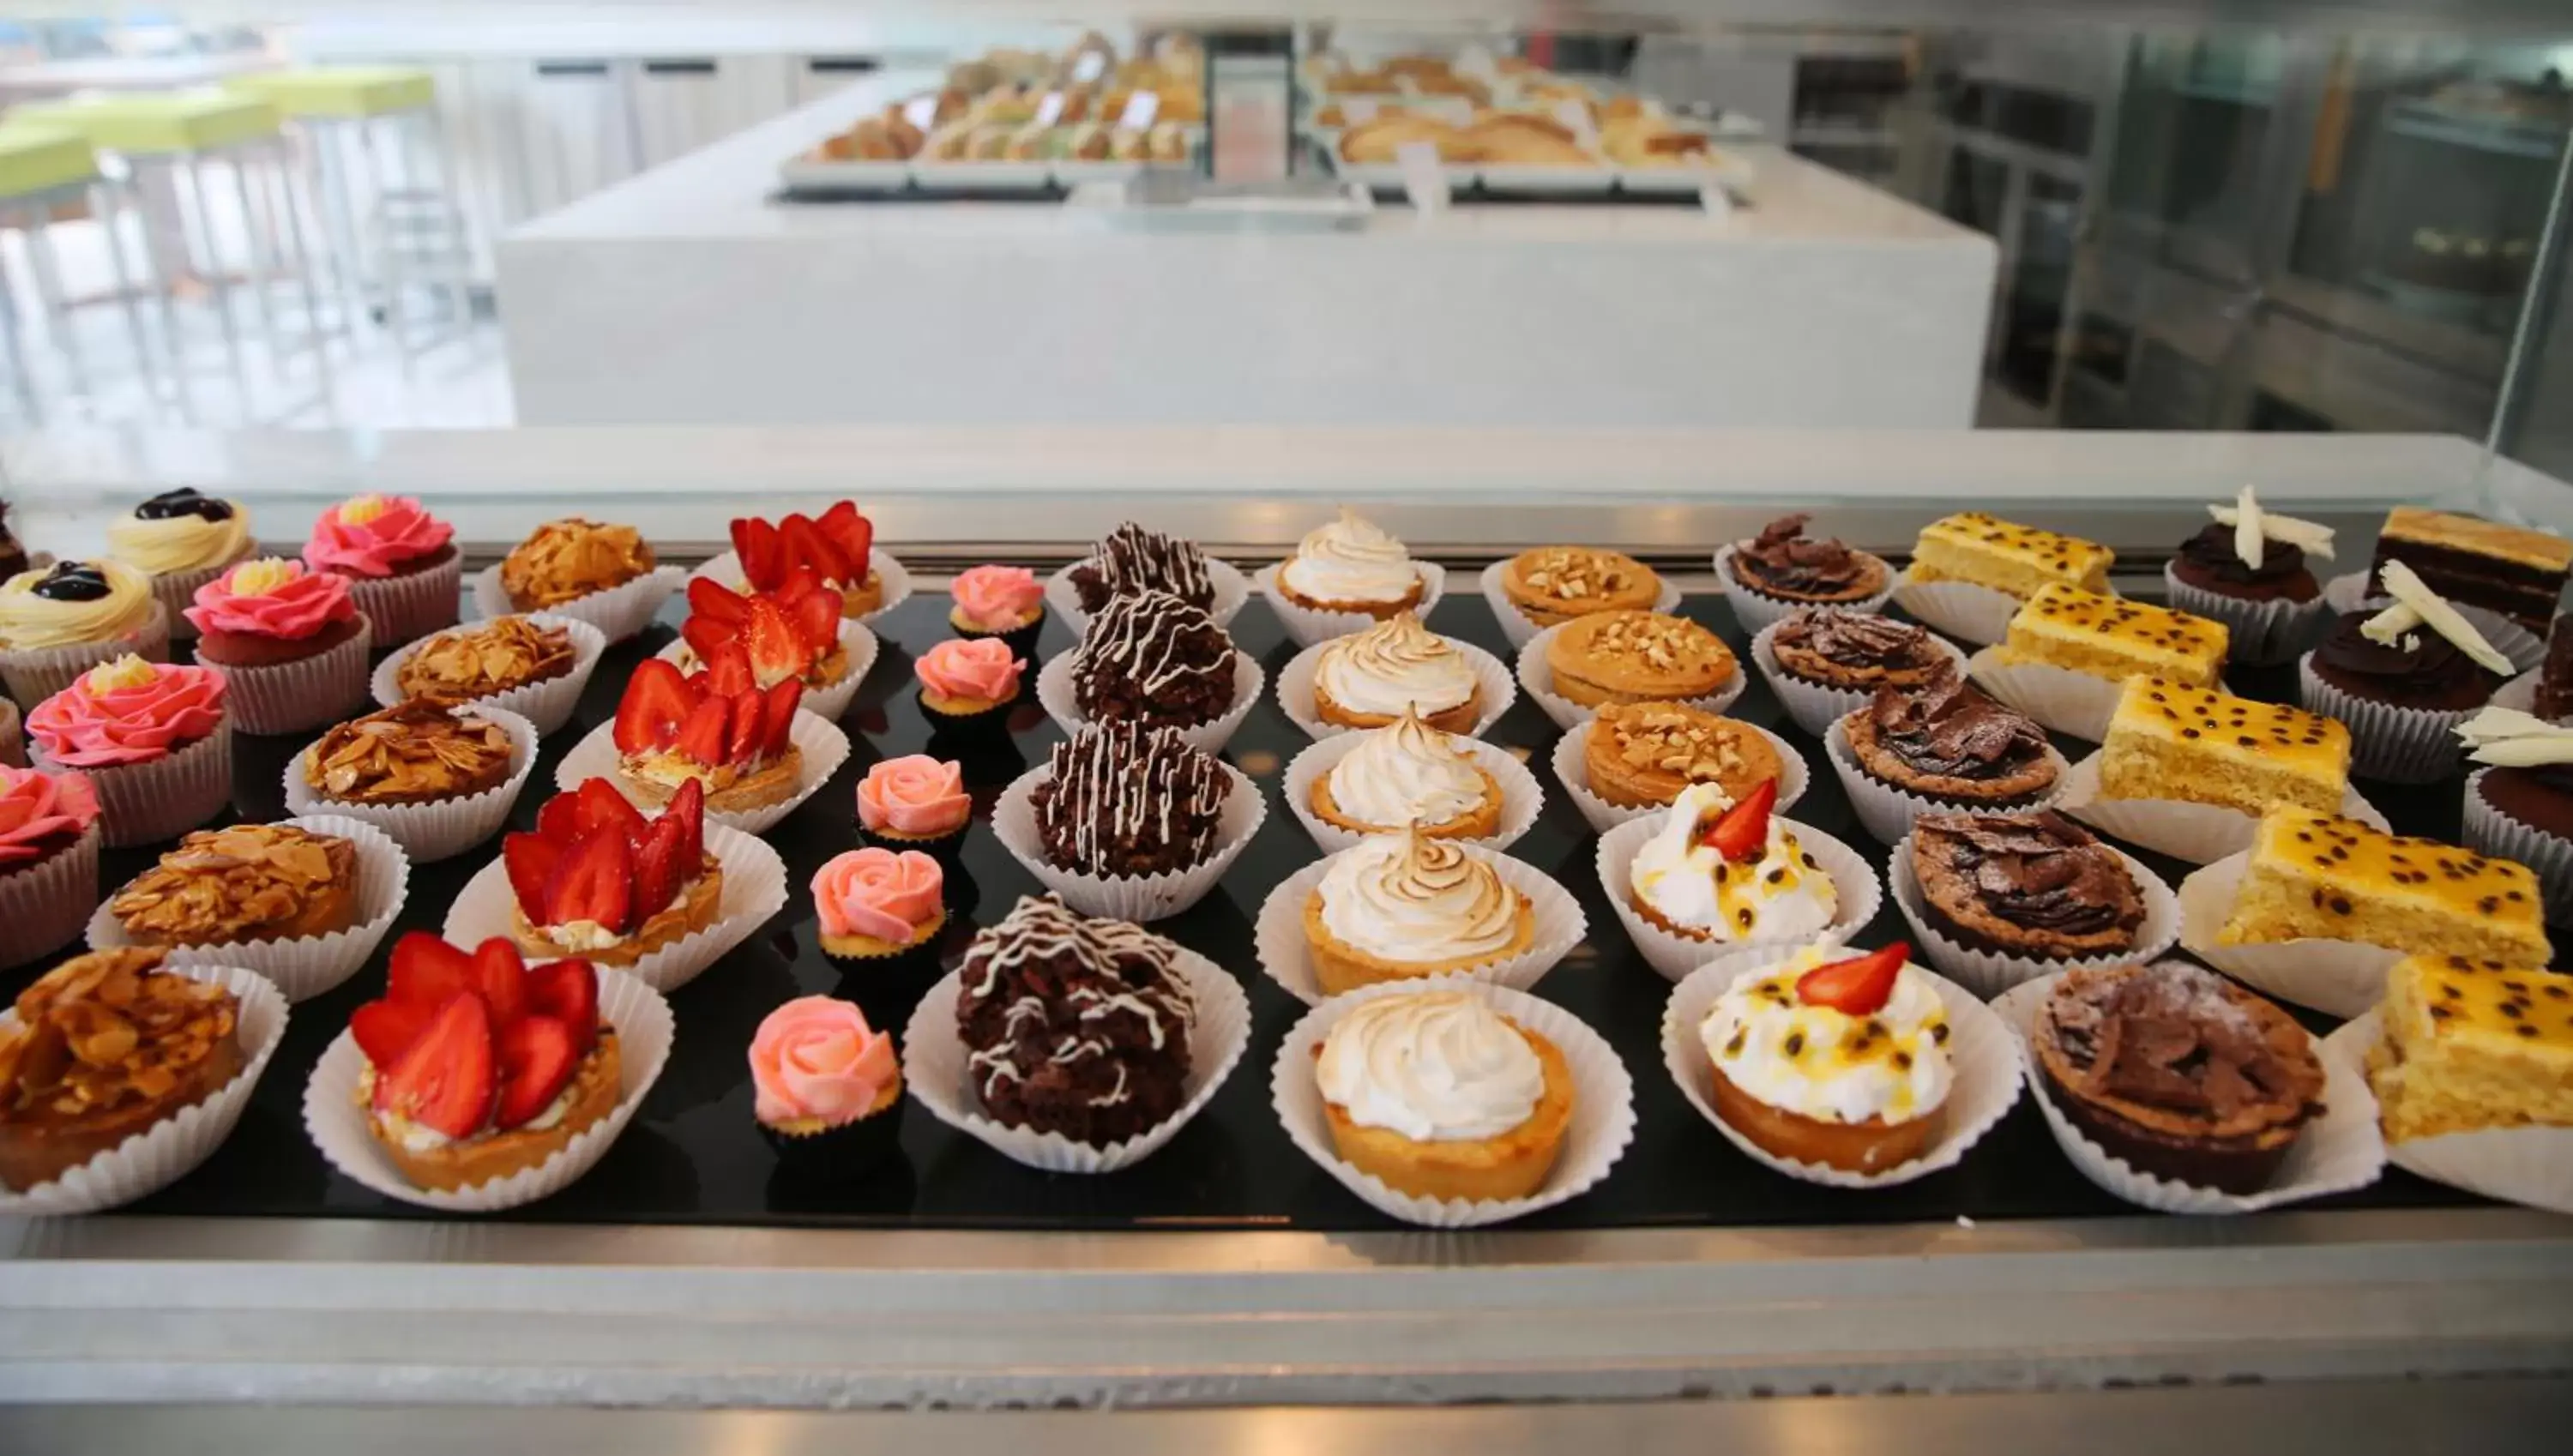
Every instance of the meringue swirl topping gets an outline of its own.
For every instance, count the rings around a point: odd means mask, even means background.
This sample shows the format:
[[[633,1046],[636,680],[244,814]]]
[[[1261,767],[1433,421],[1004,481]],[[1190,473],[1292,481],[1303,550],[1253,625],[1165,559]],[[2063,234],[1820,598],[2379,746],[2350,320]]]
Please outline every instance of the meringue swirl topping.
[[[1398,963],[1446,962],[1499,956],[1512,946],[1517,926],[1518,898],[1490,864],[1451,842],[1429,839],[1411,824],[1400,835],[1374,836],[1337,855],[1318,886],[1323,925],[1335,939],[1368,955]]]
[[[1360,633],[1333,640],[1322,652],[1315,669],[1315,686],[1343,707],[1357,713],[1398,715],[1407,709],[1432,715],[1471,701],[1479,685],[1475,669],[1455,645],[1425,629],[1410,612],[1402,612]]]
[[[1418,585],[1418,574],[1402,542],[1372,523],[1342,507],[1337,518],[1308,532],[1300,541],[1296,553],[1281,567],[1281,581],[1303,598],[1327,602],[1399,602],[1410,596]]]
[[[1530,1118],[1544,1091],[1543,1067],[1527,1040],[1479,998],[1451,991],[1382,997],[1355,1006],[1328,1032],[1315,1065],[1316,1085],[1323,1097],[1360,1126],[1383,1128],[1417,1141],[1460,1141],[1496,1137]]]
[[[1446,732],[1428,726],[1407,706],[1397,723],[1361,734],[1357,746],[1328,771],[1329,793],[1341,813],[1352,820],[1387,830],[1415,821],[1435,827],[1476,811],[1489,792],[1484,774]]]

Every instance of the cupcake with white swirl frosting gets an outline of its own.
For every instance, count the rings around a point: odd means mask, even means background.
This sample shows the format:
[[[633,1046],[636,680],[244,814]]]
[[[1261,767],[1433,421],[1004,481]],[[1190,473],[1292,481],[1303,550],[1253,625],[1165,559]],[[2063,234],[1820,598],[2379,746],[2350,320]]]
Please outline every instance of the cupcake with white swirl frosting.
[[[1575,1081],[1569,1063],[1556,1045],[1469,994],[1450,990],[1378,997],[1350,1008],[1315,1051],[1315,1080],[1334,1149],[1343,1160],[1404,1195],[1442,1199],[1503,1200],[1529,1196],[1544,1184],[1560,1153],[1576,1104]]]
[[[1381,620],[1419,605],[1425,588],[1423,575],[1409,556],[1403,543],[1371,522],[1342,507],[1336,519],[1310,531],[1301,540],[1294,555],[1282,564],[1277,575],[1277,591],[1286,602],[1313,611],[1361,613]]]
[[[1394,724],[1363,734],[1355,747],[1312,781],[1309,804],[1315,816],[1334,827],[1361,834],[1397,833],[1407,824],[1432,839],[1481,839],[1498,833],[1504,802],[1500,783],[1447,733],[1429,726],[1407,706]]]
[[[1537,923],[1533,902],[1505,882],[1491,863],[1449,842],[1430,839],[1414,825],[1397,834],[1372,837],[1335,856],[1303,907],[1303,924],[1316,981],[1325,995],[1337,995],[1364,985],[1459,972],[1516,957],[1533,945]]]
[[[195,639],[198,629],[183,615],[199,590],[222,576],[231,566],[251,556],[258,544],[251,534],[249,512],[242,504],[183,487],[153,496],[106,525],[109,555],[151,578],[153,589],[169,618],[173,638]]]
[[[1474,665],[1456,644],[1428,631],[1406,610],[1365,631],[1333,641],[1322,648],[1311,679],[1315,716],[1325,724],[1357,729],[1390,726],[1409,710],[1432,727],[1456,733],[1472,732],[1480,715],[1482,685]]]

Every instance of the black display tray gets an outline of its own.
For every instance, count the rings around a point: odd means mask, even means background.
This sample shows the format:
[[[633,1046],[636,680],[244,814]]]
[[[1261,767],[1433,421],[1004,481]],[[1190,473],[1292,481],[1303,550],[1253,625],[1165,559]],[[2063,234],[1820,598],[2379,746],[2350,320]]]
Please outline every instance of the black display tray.
[[[1236,972],[1248,988],[1256,1026],[1249,1051],[1207,1109],[1163,1150],[1133,1169],[1107,1176],[1050,1175],[1019,1166],[907,1103],[900,1160],[845,1189],[817,1190],[784,1182],[753,1122],[745,1050],[761,1017],[791,996],[835,991],[839,977],[819,956],[805,883],[825,859],[855,845],[853,784],[879,758],[926,750],[962,757],[982,804],[1062,737],[1031,695],[1015,709],[1008,741],[962,753],[932,740],[915,701],[910,656],[947,635],[944,596],[923,594],[874,623],[885,649],[845,718],[855,751],[836,779],[766,836],[788,865],[791,905],[759,934],[670,998],[678,1029],[671,1061],[637,1117],[592,1172],[558,1196],[497,1216],[540,1221],[1086,1229],[1167,1226],[1351,1230],[1392,1226],[1292,1147],[1270,1107],[1269,1064],[1302,1007],[1257,970],[1252,922],[1269,891],[1319,853],[1276,796],[1285,763],[1308,742],[1270,698],[1253,711],[1227,754],[1273,795],[1265,827],[1214,896],[1156,928]],[[1684,1100],[1661,1067],[1657,1029],[1670,986],[1633,951],[1597,885],[1593,836],[1541,762],[1558,734],[1539,708],[1520,700],[1487,737],[1532,755],[1550,796],[1539,824],[1509,852],[1559,879],[1583,903],[1591,937],[1536,989],[1605,1035],[1635,1083],[1635,1142],[1601,1186],[1515,1226],[1753,1225],[2114,1216],[2136,1211],[2092,1186],[2067,1160],[2026,1098],[1956,1167],[1896,1188],[1852,1192],[1773,1173],[1736,1150]],[[129,1210],[148,1215],[451,1217],[388,1198],[338,1175],[309,1143],[300,1118],[305,1085],[319,1054],[384,983],[383,954],[339,990],[296,1007],[287,1039],[234,1135],[200,1170]],[[975,930],[1039,888],[979,822],[967,839],[942,955],[951,966]],[[572,724],[550,738],[512,821],[530,826],[563,751],[610,716],[627,672],[672,635],[666,623],[607,653]],[[1806,751],[1814,783],[1794,817],[1883,857],[1855,819],[1818,743],[1787,720],[1757,675],[1734,714],[1781,731]],[[305,738],[238,740],[235,803],[247,819],[282,817],[282,772]],[[438,927],[457,888],[496,854],[496,845],[415,871],[401,930]],[[2406,832],[2454,835],[2458,785],[2414,789],[2366,784],[2370,799]],[[2472,1203],[2476,1199],[2390,1168],[2378,1184],[2319,1206],[2394,1207]],[[1431,625],[1512,659],[1486,604],[1470,591],[1443,600]],[[1264,604],[1253,602],[1232,627],[1274,680],[1295,649]],[[1720,597],[1691,597],[1682,611],[1717,628],[1748,661],[1746,636]],[[101,874],[110,889],[150,864],[152,851],[111,852]],[[2293,690],[2289,671],[2237,674],[2236,688],[2269,698]],[[1891,901],[1859,943],[1876,946],[1905,933]],[[1069,650],[1068,629],[1050,620],[1042,654]],[[2174,884],[2187,867],[2146,856]]]

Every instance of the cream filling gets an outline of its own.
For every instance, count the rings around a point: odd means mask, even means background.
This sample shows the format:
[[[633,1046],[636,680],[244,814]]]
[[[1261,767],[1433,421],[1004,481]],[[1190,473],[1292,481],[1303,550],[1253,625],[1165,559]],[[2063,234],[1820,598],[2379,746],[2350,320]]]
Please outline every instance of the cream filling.
[[[1699,823],[1723,810],[1729,802],[1718,785],[1702,784],[1685,789],[1656,835],[1640,849],[1629,873],[1635,893],[1670,924],[1725,942],[1813,938],[1828,929],[1839,911],[1837,890],[1829,876],[1809,861],[1801,844],[1782,819],[1772,816],[1761,854],[1754,860],[1731,864],[1697,839]]]
[[[1953,1084],[1953,1066],[1945,1045],[1946,1012],[1934,989],[1909,965],[1900,973],[1888,1004],[1863,1018],[1799,1001],[1793,988],[1800,976],[1824,963],[1858,954],[1827,943],[1801,951],[1778,966],[1747,974],[1720,997],[1698,1027],[1701,1045],[1728,1081],[1766,1105],[1825,1121],[1860,1123],[1876,1118],[1892,1124],[1925,1115],[1945,1102]]]

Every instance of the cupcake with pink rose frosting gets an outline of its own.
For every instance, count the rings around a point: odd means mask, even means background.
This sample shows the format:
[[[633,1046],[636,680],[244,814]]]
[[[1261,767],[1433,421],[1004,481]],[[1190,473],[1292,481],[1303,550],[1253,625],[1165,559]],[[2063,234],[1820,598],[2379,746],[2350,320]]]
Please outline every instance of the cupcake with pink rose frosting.
[[[400,644],[457,622],[462,556],[452,542],[452,526],[429,513],[417,498],[369,493],[334,505],[321,512],[302,554],[311,567],[348,578],[358,607],[371,623],[375,642],[388,645]]]
[[[170,839],[221,816],[231,796],[231,739],[225,678],[206,667],[149,662],[130,654],[94,667],[29,712],[26,725],[38,770],[81,769],[99,800],[101,831],[107,847],[127,847]]]
[[[869,847],[840,854],[822,865],[810,884],[819,927],[817,940],[825,956],[843,973],[864,970],[874,976],[915,969],[936,970],[935,940],[948,921],[944,900],[945,872],[937,860],[924,853]]]
[[[892,1036],[871,1027],[859,1007],[846,1001],[814,996],[788,1001],[761,1022],[749,1050],[755,1119],[780,1158],[781,1166],[801,1173],[843,1176],[859,1173],[895,1151],[900,1120],[901,1071]]]
[[[915,660],[921,705],[933,728],[957,729],[1001,723],[1010,704],[1019,696],[1026,664],[1002,637],[942,640]]]
[[[349,578],[286,558],[266,557],[241,563],[198,589],[184,616],[199,630],[198,661],[225,676],[235,731],[259,734],[298,732],[337,722],[368,701],[371,628],[354,601]]]
[[[100,805],[88,781],[82,774],[0,767],[0,969],[11,969],[43,958],[80,937],[97,905]]]
[[[967,640],[992,637],[1003,639],[1019,655],[1032,661],[1046,613],[1043,582],[1028,568],[990,564],[975,566],[958,575],[949,586],[953,603],[950,614],[951,627]]]
[[[925,755],[912,755],[883,760],[871,766],[856,788],[857,818],[867,837],[894,850],[951,851],[961,839],[971,819],[972,802],[963,780],[962,764]]]

